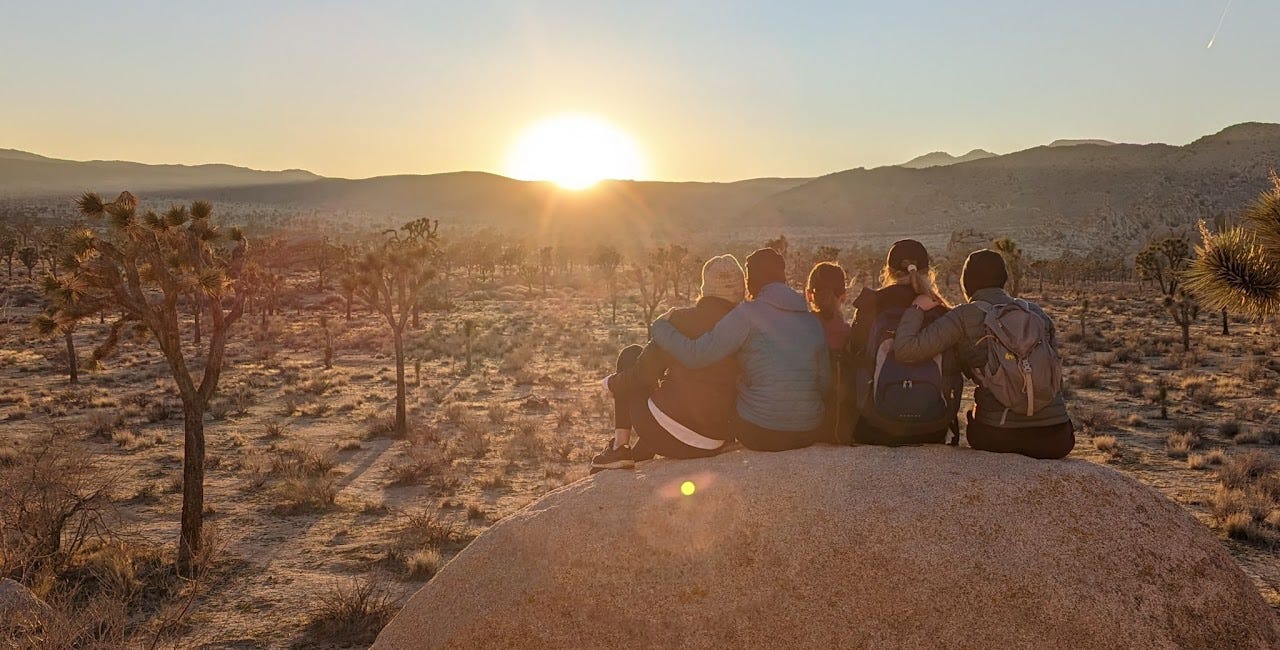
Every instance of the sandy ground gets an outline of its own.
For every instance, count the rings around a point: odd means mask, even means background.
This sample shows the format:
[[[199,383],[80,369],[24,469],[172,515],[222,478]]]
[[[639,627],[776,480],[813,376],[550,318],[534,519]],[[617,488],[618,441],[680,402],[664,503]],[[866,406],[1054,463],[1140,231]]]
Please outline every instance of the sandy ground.
[[[174,645],[240,648],[335,645],[308,630],[320,595],[352,577],[380,577],[399,600],[422,586],[427,575],[410,576],[405,557],[427,546],[409,544],[413,522],[428,514],[458,539],[429,543],[445,562],[473,535],[553,488],[584,477],[587,461],[609,436],[611,406],[599,386],[620,345],[644,339],[637,307],[624,299],[615,325],[605,296],[558,286],[544,293],[514,286],[460,293],[454,312],[427,315],[409,345],[421,369],[408,368],[412,434],[404,440],[377,431],[392,413],[394,362],[385,325],[363,309],[344,322],[340,301],[299,291],[264,329],[258,313],[247,316],[231,349],[220,392],[226,405],[208,418],[207,518],[223,548],[217,570],[193,602],[188,627]],[[1222,448],[1228,458],[1256,447],[1280,458],[1280,404],[1280,369],[1275,366],[1280,340],[1274,324],[1232,323],[1232,334],[1222,337],[1216,315],[1206,315],[1193,328],[1193,353],[1182,354],[1176,328],[1149,290],[1118,283],[1084,288],[1048,287],[1040,303],[1058,321],[1079,436],[1075,456],[1123,471],[1169,496],[1214,530],[1272,605],[1280,608],[1280,558],[1269,546],[1227,538],[1212,514],[1211,500],[1217,481],[1214,465],[1195,470],[1166,449],[1166,437],[1178,430],[1201,430],[1195,455]],[[182,419],[164,360],[143,342],[128,343],[99,371],[86,372],[79,386],[67,384],[57,342],[36,338],[26,324],[36,307],[14,305],[26,282],[20,279],[5,290],[0,335],[0,445],[21,446],[59,426],[62,433],[89,447],[125,477],[115,490],[116,527],[138,543],[170,546],[177,536]],[[100,338],[105,326],[87,322],[75,335],[82,358]],[[332,368],[323,368],[320,316],[330,322],[336,344]],[[472,369],[467,370],[463,322],[473,321]],[[1167,382],[1168,419],[1161,419],[1157,382]],[[1094,436],[1115,436],[1117,449],[1110,453],[1095,446]],[[1082,296],[1091,298],[1085,336],[1079,336]],[[291,484],[286,468],[293,462],[312,468]],[[1244,434],[1233,441],[1218,430],[1225,423],[1237,423]],[[169,418],[155,417],[156,402],[171,404]],[[307,498],[327,492],[334,497],[307,504]]]

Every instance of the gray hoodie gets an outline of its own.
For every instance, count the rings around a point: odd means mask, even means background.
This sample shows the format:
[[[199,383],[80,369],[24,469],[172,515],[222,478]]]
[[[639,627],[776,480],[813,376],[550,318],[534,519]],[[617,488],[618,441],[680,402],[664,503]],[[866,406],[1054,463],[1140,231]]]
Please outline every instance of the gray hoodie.
[[[741,303],[720,320],[713,329],[695,340],[685,337],[663,317],[653,323],[652,340],[686,367],[695,369],[712,364],[736,352],[740,370],[736,408],[739,417],[757,426],[776,431],[811,431],[821,426],[824,411],[823,396],[831,386],[831,369],[824,330],[817,317],[810,312],[803,296],[781,282],[765,285],[753,300]]]

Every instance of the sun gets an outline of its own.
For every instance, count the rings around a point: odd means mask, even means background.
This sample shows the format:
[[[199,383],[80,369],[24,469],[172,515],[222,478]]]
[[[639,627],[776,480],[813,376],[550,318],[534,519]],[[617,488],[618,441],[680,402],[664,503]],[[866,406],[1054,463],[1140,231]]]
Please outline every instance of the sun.
[[[586,114],[565,114],[548,118],[533,124],[524,131],[512,149],[507,162],[507,175],[522,180],[542,180],[551,181],[566,189],[577,190],[588,188],[605,179],[637,179],[644,175],[643,157],[636,142],[621,129],[598,117]]]

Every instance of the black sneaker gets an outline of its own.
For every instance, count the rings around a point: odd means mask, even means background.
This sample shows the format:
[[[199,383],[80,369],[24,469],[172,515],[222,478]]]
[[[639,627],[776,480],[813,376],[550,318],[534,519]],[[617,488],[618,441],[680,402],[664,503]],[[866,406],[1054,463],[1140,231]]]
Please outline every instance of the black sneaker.
[[[605,450],[591,459],[591,474],[607,469],[631,469],[635,467],[635,461],[633,457],[631,448],[626,446],[614,448],[611,440],[607,445]]]

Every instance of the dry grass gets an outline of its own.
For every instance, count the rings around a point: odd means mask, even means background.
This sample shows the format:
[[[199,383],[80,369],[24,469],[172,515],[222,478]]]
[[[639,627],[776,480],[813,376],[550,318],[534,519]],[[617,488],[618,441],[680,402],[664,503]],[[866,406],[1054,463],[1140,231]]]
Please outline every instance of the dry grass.
[[[1198,435],[1190,432],[1168,434],[1165,440],[1165,450],[1170,458],[1183,459],[1187,458],[1192,451],[1200,447],[1201,441]]]
[[[374,579],[355,578],[334,585],[315,596],[307,632],[314,638],[343,645],[369,646],[396,611],[397,603],[384,582]]]
[[[1097,435],[1092,438],[1093,445],[1098,450],[1113,456],[1119,455],[1120,451],[1120,446],[1116,437],[1112,435]]]

